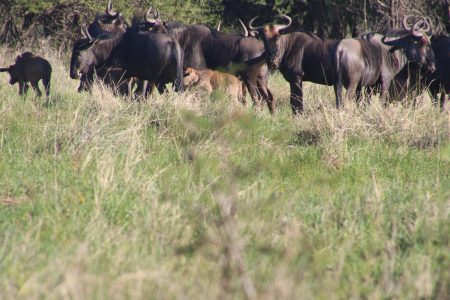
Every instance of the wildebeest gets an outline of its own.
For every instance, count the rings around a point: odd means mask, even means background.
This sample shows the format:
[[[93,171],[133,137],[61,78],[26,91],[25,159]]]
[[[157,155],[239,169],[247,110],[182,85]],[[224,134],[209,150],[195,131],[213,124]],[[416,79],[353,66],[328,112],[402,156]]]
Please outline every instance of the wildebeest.
[[[153,82],[164,83],[173,82],[176,91],[183,91],[183,54],[177,41],[170,36],[165,34],[156,34],[149,32],[141,32],[132,26],[124,33],[120,32],[103,34],[96,38],[87,39],[83,39],[75,43],[72,54],[70,78],[77,78],[79,73],[85,74],[94,67],[103,65],[109,67],[116,67],[126,70],[125,79],[133,77]]]
[[[105,13],[97,13],[95,18],[84,33],[87,39],[95,38],[106,32],[125,32],[128,27],[123,15],[119,12],[113,11],[112,2],[109,1],[105,11]],[[110,71],[100,65],[99,68],[90,70],[90,72],[83,74],[80,78],[80,84],[78,88],[78,92],[90,90],[94,79],[94,74],[107,85],[113,88],[121,94],[125,91],[122,81],[114,82],[111,77],[113,73],[115,75],[112,77],[121,78],[124,76],[124,70],[120,75],[120,70],[116,68]]]
[[[171,35],[179,42],[184,54],[184,66],[200,69],[210,69],[224,71],[240,77],[246,85],[251,96],[254,102],[259,102],[261,98],[266,102],[271,113],[274,113],[275,104],[273,96],[268,87],[268,70],[265,60],[265,51],[263,43],[254,37],[247,37],[242,35],[222,33],[213,28],[203,25],[177,26],[167,27],[161,21],[148,24],[154,27],[156,32],[165,32]]]
[[[417,65],[413,63],[408,63],[395,77],[389,89],[389,96],[390,100],[402,100],[408,95],[416,95],[422,92],[426,89],[430,91],[434,105],[438,105],[439,101],[437,95],[441,92],[441,97],[440,106],[443,107],[450,89],[450,75],[446,72],[450,67],[450,37],[442,35],[433,35],[431,38],[431,46],[434,51],[436,71],[432,73],[426,68],[421,68]],[[405,28],[410,28],[414,25],[408,25],[407,19],[411,18],[415,21],[424,24],[428,36],[432,35],[431,22],[426,18],[420,17],[418,21],[416,16],[407,16],[403,23]],[[372,33],[362,35],[362,38],[370,40],[376,35]],[[381,35],[377,35],[379,40]]]
[[[450,92],[450,72],[449,74],[450,66],[450,37],[443,35],[433,36],[431,40],[431,45],[433,49],[435,55],[436,61],[436,71],[433,73],[425,75],[426,86],[428,86],[431,93],[434,104],[437,105],[438,103],[438,93],[441,93],[440,106],[443,110],[445,104],[448,99],[448,95]]]
[[[342,88],[345,86],[348,98],[353,98],[355,94],[358,102],[360,101],[363,87],[370,86],[379,85],[381,90],[380,100],[385,103],[390,85],[394,78],[404,67],[409,62],[414,62],[420,67],[426,66],[432,73],[435,68],[435,63],[434,54],[428,37],[425,30],[419,30],[416,23],[411,29],[397,30],[391,30],[382,35],[375,34],[371,39],[343,39],[336,46],[332,56],[336,74],[335,93],[336,91],[336,107],[342,106]]]
[[[100,35],[105,32],[109,32],[124,31],[128,26],[123,15],[119,12],[114,11],[111,3],[113,2],[109,1],[105,11],[106,12],[101,14],[97,13],[93,22],[89,26],[87,30],[90,36],[95,37]]]
[[[223,92],[229,96],[230,98],[235,99],[244,104],[245,104],[246,89],[242,81],[233,75],[226,73],[221,72],[208,69],[201,69],[187,68],[184,72],[184,84],[186,87],[193,86],[197,86],[205,89],[209,96],[213,91],[219,91]]]
[[[11,65],[7,68],[0,68],[0,72],[8,72],[10,76],[10,81],[8,82],[12,85],[18,82],[19,86],[19,95],[25,94],[28,89],[28,83],[29,81],[38,96],[42,95],[38,85],[38,81],[42,80],[47,98],[50,96],[50,84],[52,69],[50,63],[45,59],[30,52],[24,52],[16,58],[14,65]]]
[[[284,15],[281,17],[287,21],[287,25],[282,25],[278,24],[254,27],[253,23],[258,17],[254,17],[249,23],[249,29],[255,34],[263,40],[266,49],[268,65],[273,69],[279,69],[285,79],[289,82],[291,91],[290,102],[294,114],[303,111],[303,82],[308,81],[324,85],[333,85],[335,82],[335,75],[329,54],[332,48],[337,44],[336,40],[321,39],[312,32],[295,32],[282,35],[280,31],[287,28],[291,25],[292,21],[290,17]]]

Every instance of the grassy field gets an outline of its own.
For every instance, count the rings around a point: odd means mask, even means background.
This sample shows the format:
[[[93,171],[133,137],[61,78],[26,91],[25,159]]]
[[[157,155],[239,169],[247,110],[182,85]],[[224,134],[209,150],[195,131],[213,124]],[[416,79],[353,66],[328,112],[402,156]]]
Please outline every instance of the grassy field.
[[[242,298],[273,299],[448,299],[450,292],[450,115],[433,108],[427,95],[420,98],[416,109],[395,103],[386,110],[376,102],[359,110],[350,102],[344,110],[335,110],[333,90],[309,84],[306,91],[306,113],[293,118],[287,104],[289,87],[279,75],[272,76],[271,86],[278,100],[277,114],[271,117],[265,108],[242,107],[220,97],[210,100],[200,97],[194,92],[153,96],[147,102],[133,103],[113,96],[109,90],[96,86],[91,94],[76,92],[77,82],[68,77],[68,68],[56,52],[40,49],[53,65],[52,104],[46,107],[43,99],[35,99],[32,91],[25,99],[17,96],[17,87],[9,86],[6,75],[0,75],[0,299],[22,298],[63,299],[114,299],[131,298],[162,299],[185,298],[189,299]],[[14,52],[0,48],[0,65],[11,63]]]

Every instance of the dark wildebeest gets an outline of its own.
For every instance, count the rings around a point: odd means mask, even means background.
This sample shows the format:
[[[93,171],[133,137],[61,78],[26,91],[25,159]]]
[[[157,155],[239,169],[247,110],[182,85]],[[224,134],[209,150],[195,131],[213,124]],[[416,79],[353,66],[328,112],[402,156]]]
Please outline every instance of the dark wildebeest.
[[[306,81],[324,85],[333,85],[335,82],[335,75],[331,60],[329,55],[332,48],[337,44],[336,40],[321,39],[312,32],[297,32],[281,35],[280,31],[287,28],[291,25],[292,21],[290,17],[284,15],[281,17],[287,20],[287,25],[281,25],[277,24],[254,27],[252,24],[258,17],[258,16],[249,21],[249,29],[255,34],[263,40],[266,49],[267,57],[267,62],[270,68],[275,69],[279,69],[283,76],[290,83],[290,102],[293,113],[296,114],[303,111],[303,82]]]
[[[7,68],[0,68],[0,72],[8,72],[10,76],[10,85],[17,83],[19,84],[19,95],[25,94],[28,89],[28,83],[29,81],[38,96],[42,95],[38,85],[38,81],[42,80],[47,98],[50,96],[50,84],[52,69],[50,63],[42,57],[35,55],[30,52],[25,52],[16,58],[14,65],[11,65]]]
[[[92,52],[86,52],[81,57],[84,63],[80,63],[81,69],[79,66],[77,71],[72,68],[77,67],[77,62],[72,61],[80,56],[81,49],[84,49],[93,39],[88,32],[85,32],[86,37],[79,39],[74,43],[73,48],[70,69],[71,78],[77,78],[73,76],[74,72],[78,72],[77,76],[80,75],[80,86],[78,90],[80,92],[83,90],[90,90],[94,81],[94,74],[107,86],[112,88],[114,92],[123,95],[128,94],[128,83],[125,77],[127,76],[125,71],[120,68],[109,67],[104,63],[100,63]]]
[[[83,39],[76,43],[73,50],[71,62],[71,78],[77,78],[79,73],[85,74],[95,66],[104,65],[108,67],[116,67],[124,69],[126,72],[123,79],[128,80],[134,77],[152,82],[165,83],[173,82],[176,91],[183,91],[183,54],[177,41],[170,36],[165,34],[156,34],[149,32],[140,32],[138,28],[131,27],[124,33],[120,32],[103,34],[96,38],[88,39]]]
[[[390,30],[384,35],[374,34],[371,39],[343,39],[336,46],[332,55],[336,76],[335,90],[336,94],[336,106],[339,108],[342,104],[342,90],[344,86],[347,90],[347,97],[354,98],[356,92],[357,103],[361,100],[362,92],[363,87],[380,85],[381,93],[380,99],[384,104],[386,102],[390,85],[394,78],[404,67],[407,63],[411,62],[415,63],[420,67],[426,66],[432,73],[435,69],[435,65],[434,54],[430,44],[430,41],[425,31],[418,29],[416,24],[409,30]]]
[[[114,11],[112,6],[112,2],[109,1],[105,11],[106,12],[101,14],[97,13],[93,22],[89,26],[87,30],[90,36],[95,37],[100,35],[105,32],[109,32],[124,31],[128,26],[123,15],[119,12]]]
[[[125,32],[128,26],[122,14],[113,10],[112,3],[113,2],[109,1],[105,11],[105,13],[97,14],[94,21],[89,26],[86,32],[84,32],[86,39],[91,39],[97,37],[106,32]],[[117,68],[110,70],[102,66],[98,66],[98,68],[94,68],[80,77],[80,84],[78,88],[78,92],[91,90],[95,75],[107,85],[112,87],[116,91],[123,95],[126,90],[121,79],[124,75],[124,71]],[[113,81],[115,77],[120,81]]]
[[[265,51],[263,43],[254,37],[247,37],[242,35],[222,33],[210,27],[203,25],[199,25],[181,26],[177,25],[169,26],[159,20],[147,20],[150,21],[148,25],[153,27],[155,32],[164,32],[169,34],[175,38],[179,43],[184,53],[184,68],[189,67],[199,69],[205,69],[205,68],[227,72],[240,77],[245,84],[254,102],[259,102],[261,98],[266,102],[272,114],[274,111],[275,105],[273,96],[271,92],[268,88],[268,70],[265,60]]]
[[[450,70],[450,37],[443,35],[439,35],[431,37],[431,45],[435,55],[436,63],[436,71],[432,73],[419,70],[415,68],[411,70],[406,68],[396,76],[394,84],[397,88],[389,91],[389,95],[394,98],[399,98],[403,97],[408,93],[420,93],[424,88],[428,88],[432,98],[433,104],[443,109],[448,99],[448,95],[450,92],[450,73],[447,71]],[[440,92],[440,100],[438,95]]]
[[[428,86],[432,96],[433,102],[436,106],[438,103],[438,93],[441,93],[440,103],[440,107],[443,109],[447,100],[448,100],[448,95],[450,92],[450,36],[442,35],[432,37],[431,42],[432,47],[435,54],[436,60],[436,72],[426,75],[426,85]]]

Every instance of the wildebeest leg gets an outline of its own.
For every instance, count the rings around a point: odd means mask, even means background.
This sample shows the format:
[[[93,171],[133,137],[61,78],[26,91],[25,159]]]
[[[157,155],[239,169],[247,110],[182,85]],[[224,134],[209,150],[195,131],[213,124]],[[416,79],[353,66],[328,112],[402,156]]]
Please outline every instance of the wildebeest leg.
[[[343,86],[342,82],[339,82],[334,85],[334,89],[336,98],[336,108],[339,109],[343,104],[342,94],[343,90]]]
[[[363,97],[362,96],[362,88],[361,84],[359,84],[356,89],[356,102],[359,107],[360,105]]]
[[[80,78],[79,88],[78,86],[77,91],[80,93],[85,90],[86,90],[85,82],[86,80],[86,76],[84,73]]]
[[[257,89],[257,85],[256,82],[248,80],[245,80],[245,84],[252,99],[254,107],[255,106],[259,106],[260,104],[260,97]]]
[[[386,107],[389,105],[388,100],[388,95],[389,91],[390,81],[382,81],[381,86],[380,100],[382,104]]]
[[[355,99],[357,94],[357,90],[359,83],[355,82],[351,80],[347,88],[346,96],[344,101],[347,101],[351,99]],[[355,100],[358,101],[358,99]]]
[[[245,107],[246,103],[247,89],[245,83],[241,82],[240,90],[241,88],[238,99]]]
[[[153,93],[154,87],[155,89],[155,84],[152,82],[148,82],[147,86],[145,90],[145,96],[146,98]]]
[[[27,83],[25,82],[19,82],[19,95],[23,95],[27,93],[29,87]]]
[[[145,97],[145,89],[147,85],[147,80],[137,79],[136,90],[135,88],[134,95],[135,99],[137,99],[142,96],[143,97]]]
[[[431,87],[430,86],[429,91],[431,95],[432,102],[435,107],[438,105],[438,94],[439,90],[437,88]],[[442,93],[441,95],[441,100],[442,98]],[[444,93],[443,89],[442,92],[443,93]]]
[[[42,92],[40,90],[38,85],[38,81],[33,81],[31,82],[30,82],[38,97],[41,97],[42,96]]]
[[[135,83],[136,79],[132,77],[131,77],[127,79],[127,97],[132,98],[132,93]]]
[[[81,75],[80,80],[80,84],[78,88],[78,92],[86,91],[90,91],[91,90],[94,79],[94,72],[89,72],[89,73]]]
[[[303,98],[302,83],[302,79],[298,76],[296,79],[290,82],[290,89],[291,93],[290,98],[290,102],[293,114],[297,114],[303,112]]]
[[[444,89],[441,93],[440,104],[441,111],[442,110],[446,109],[445,108],[445,106],[448,101],[448,95]]]
[[[258,80],[257,85],[257,89],[260,96],[263,97],[267,104],[270,112],[272,115],[275,111],[275,104],[273,96],[271,92],[270,93],[267,87],[267,81],[265,80]]]
[[[366,89],[366,93],[365,98],[366,96],[365,102],[366,100],[366,104],[370,104],[371,103],[371,99],[372,97],[375,93],[376,86],[374,85],[370,86],[367,86]]]
[[[158,83],[157,86],[158,91],[161,95],[162,94],[168,91],[168,90],[165,84],[161,83]]]
[[[147,80],[143,80],[142,87],[142,94],[145,99],[147,96],[148,81]]]
[[[47,99],[48,98],[50,97],[50,84],[51,78],[49,75],[48,77],[44,77],[42,80],[42,84],[43,83]]]

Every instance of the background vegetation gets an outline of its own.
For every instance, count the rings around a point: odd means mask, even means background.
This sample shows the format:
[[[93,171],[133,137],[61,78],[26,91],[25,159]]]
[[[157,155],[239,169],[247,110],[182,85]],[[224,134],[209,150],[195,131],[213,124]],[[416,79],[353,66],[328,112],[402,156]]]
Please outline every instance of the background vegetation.
[[[24,98],[17,97],[17,87],[8,86],[6,74],[0,76],[0,299],[38,299],[147,298],[296,299],[312,298],[333,299],[365,298],[370,299],[448,299],[450,288],[450,128],[448,113],[434,108],[426,94],[419,97],[417,108],[395,103],[386,109],[376,101],[358,110],[351,102],[342,111],[335,110],[333,89],[314,85],[306,85],[306,113],[293,119],[288,102],[288,85],[279,75],[272,76],[270,85],[279,102],[277,116],[270,116],[266,108],[242,107],[219,95],[210,101],[194,90],[179,94],[156,95],[141,104],[116,97],[110,91],[97,84],[92,93],[76,93],[77,82],[69,78],[64,56],[44,43],[35,52],[49,58],[53,67],[52,105],[46,106],[31,94]],[[0,65],[7,65],[22,49],[0,48]]]
[[[16,47],[0,46],[0,66],[11,64],[18,53],[28,49],[49,59],[53,67],[52,102],[48,107],[31,93],[23,99],[17,95],[17,87],[8,86],[6,74],[0,75],[0,299],[27,298],[113,299],[140,298],[302,299],[306,298],[341,299],[357,298],[378,299],[448,299],[450,290],[450,115],[433,107],[427,94],[419,95],[417,107],[394,102],[387,110],[374,99],[373,104],[360,108],[349,102],[344,110],[334,110],[334,92],[329,88],[310,84],[305,87],[306,113],[293,119],[288,102],[289,87],[278,73],[271,77],[270,86],[277,99],[277,114],[271,117],[265,108],[242,107],[219,94],[206,100],[199,91],[190,90],[182,94],[154,95],[141,103],[126,101],[97,83],[92,94],[75,92],[78,82],[69,78],[66,48],[98,11],[103,11],[106,3],[88,0],[78,1],[45,0],[41,1],[0,1],[0,41]],[[167,1],[153,1],[165,18],[214,25],[222,18],[230,31],[238,16],[247,21],[258,13],[268,20],[279,13],[287,13],[294,18],[296,28],[313,29],[325,37],[338,37],[397,25],[404,13],[418,9],[433,18],[437,30],[446,30],[446,1],[355,0],[281,1]],[[147,8],[151,1],[116,0],[113,5],[128,17]]]
[[[341,38],[347,36],[354,36],[371,31],[398,27],[403,16],[411,13],[428,16],[433,22],[436,33],[445,32],[448,19],[448,0],[299,0],[166,0],[115,0],[113,5],[129,19],[136,13],[142,13],[151,5],[158,7],[163,14],[162,18],[166,20],[176,20],[187,24],[198,23],[208,24],[214,26],[222,19],[225,31],[237,28],[237,19],[240,18],[246,22],[256,15],[262,16],[262,20],[272,21],[275,16],[281,13],[287,14],[293,18],[294,22],[291,30],[305,29],[316,32],[322,37]],[[68,1],[64,0],[41,0],[37,1],[15,0],[2,0],[0,4],[0,42],[21,43],[28,44],[34,39],[51,38],[60,44],[64,44],[78,37],[81,27],[91,22],[95,13],[100,11],[104,11],[107,1],[85,0]]]

